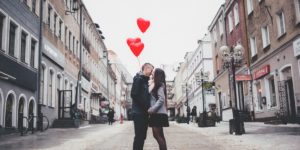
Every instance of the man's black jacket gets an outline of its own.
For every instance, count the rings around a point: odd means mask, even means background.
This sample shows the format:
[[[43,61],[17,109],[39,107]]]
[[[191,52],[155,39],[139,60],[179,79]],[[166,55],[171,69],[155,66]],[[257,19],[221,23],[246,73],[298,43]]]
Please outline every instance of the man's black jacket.
[[[150,95],[148,91],[148,83],[149,77],[146,76],[141,73],[137,73],[134,77],[133,79],[133,83],[131,91],[132,105],[132,113],[135,114],[140,114],[147,115],[148,108],[150,107]]]

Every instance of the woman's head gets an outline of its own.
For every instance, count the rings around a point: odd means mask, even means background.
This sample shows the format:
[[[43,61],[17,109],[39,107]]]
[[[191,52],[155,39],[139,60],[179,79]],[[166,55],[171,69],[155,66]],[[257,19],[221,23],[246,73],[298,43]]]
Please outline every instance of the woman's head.
[[[155,68],[153,72],[152,71],[152,76],[155,84],[160,85],[163,83],[165,83],[165,78],[166,78],[164,70],[163,70],[159,68]]]
[[[164,70],[163,70],[159,68],[155,68],[153,72],[152,71],[152,75],[154,82],[155,85],[152,91],[153,94],[156,99],[158,99],[158,95],[157,93],[159,88],[162,86],[164,87],[165,101],[166,99],[165,103],[167,106],[166,89],[166,76]]]

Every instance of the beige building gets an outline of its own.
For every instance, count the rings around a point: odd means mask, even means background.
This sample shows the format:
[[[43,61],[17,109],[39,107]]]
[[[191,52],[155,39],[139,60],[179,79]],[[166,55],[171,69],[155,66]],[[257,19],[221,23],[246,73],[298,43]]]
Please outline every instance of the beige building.
[[[41,84],[41,94],[40,103],[42,103],[42,112],[51,120],[51,125],[54,119],[71,117],[70,114],[70,107],[77,106],[78,109],[82,111],[86,120],[97,119],[100,115],[100,102],[108,99],[107,94],[108,78],[107,67],[107,59],[104,54],[107,50],[103,41],[103,36],[99,33],[99,29],[98,25],[94,23],[84,5],[82,1],[78,1],[78,6],[70,0],[59,1],[55,0],[43,0],[43,50]],[[80,23],[82,23],[82,34],[80,32]],[[80,14],[82,11],[82,22],[80,22]],[[65,106],[65,110],[59,109],[59,107]],[[82,36],[82,42],[80,42],[81,34]],[[78,9],[73,9],[74,7],[78,7]]]

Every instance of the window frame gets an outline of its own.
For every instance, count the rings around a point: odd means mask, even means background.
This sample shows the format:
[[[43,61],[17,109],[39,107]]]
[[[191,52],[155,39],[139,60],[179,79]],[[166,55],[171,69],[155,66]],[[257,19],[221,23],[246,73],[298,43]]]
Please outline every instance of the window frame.
[[[238,25],[240,21],[239,14],[239,6],[237,2],[234,6],[234,18],[235,26],[237,26]]]
[[[277,13],[276,12],[277,27],[277,32],[278,36],[277,34],[278,38],[279,38],[285,34],[286,32],[286,26],[284,13],[285,12],[281,11]],[[282,16],[282,21],[281,19]],[[283,28],[283,32],[282,30]],[[281,26],[282,25],[284,26]]]
[[[30,39],[30,34],[23,28],[21,28],[20,33],[20,39],[19,37],[20,43],[19,42],[20,49],[18,50],[20,50],[19,54],[19,58],[20,62],[22,62],[26,64],[30,64],[28,62],[28,48],[29,44],[28,39]],[[24,32],[26,34],[25,45],[24,61],[22,61],[22,36]]]
[[[261,28],[262,38],[263,48],[265,48],[269,46],[270,44],[270,39],[269,26],[267,25],[262,27]],[[267,35],[265,35],[264,31],[265,33],[265,30]]]
[[[253,57],[257,55],[257,46],[256,37],[255,36],[251,36],[249,39],[250,41],[250,45],[251,57]],[[254,52],[256,53],[253,53]]]
[[[34,58],[34,68],[37,69],[38,69],[38,60],[39,54],[38,56],[39,43],[38,38],[35,37],[31,35],[30,41],[30,58],[29,62],[31,63],[31,51],[32,53],[31,49],[32,45],[31,44],[32,44],[32,40],[36,41],[35,51]],[[30,63],[29,65],[32,67]]]
[[[5,54],[7,50],[8,33],[7,35],[8,31],[8,16],[4,11],[3,12],[1,8],[0,10],[0,15],[4,16],[3,17],[3,23],[2,32],[2,36],[0,35],[1,36],[0,41],[1,39],[0,51],[3,51]]]
[[[230,11],[227,17],[228,17],[228,24],[229,32],[231,33],[233,30],[233,22],[232,15],[232,11]]]
[[[7,42],[8,46],[7,44],[7,54],[12,57],[16,59],[18,59],[19,52],[18,49],[19,47],[18,46],[19,40],[18,42],[19,38],[18,39],[19,35],[20,26],[14,19],[10,18],[9,18],[8,25],[9,27],[7,33],[8,31],[7,38],[8,36],[7,40],[8,38]],[[11,55],[10,52],[10,42],[9,44],[10,40],[10,35],[11,23],[13,23],[16,27],[15,31],[14,44],[14,55]]]
[[[248,15],[252,14],[253,12],[254,6],[253,2],[255,1],[252,0],[247,0],[247,11]],[[250,4],[251,4],[251,5],[250,6]]]

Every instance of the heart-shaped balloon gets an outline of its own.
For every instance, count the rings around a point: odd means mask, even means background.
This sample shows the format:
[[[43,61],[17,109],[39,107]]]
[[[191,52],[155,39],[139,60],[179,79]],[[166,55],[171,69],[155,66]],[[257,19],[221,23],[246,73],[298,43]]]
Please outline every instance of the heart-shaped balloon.
[[[141,42],[141,40],[138,36],[137,38],[128,38],[127,41],[128,46],[131,46],[129,45],[133,43],[137,43]]]
[[[131,50],[136,57],[138,57],[142,51],[144,47],[144,43],[140,42],[136,43],[131,43],[129,46]]]
[[[144,18],[138,18],[137,20],[137,24],[142,33],[146,32],[146,31],[150,25],[150,21],[148,20],[142,19]]]

